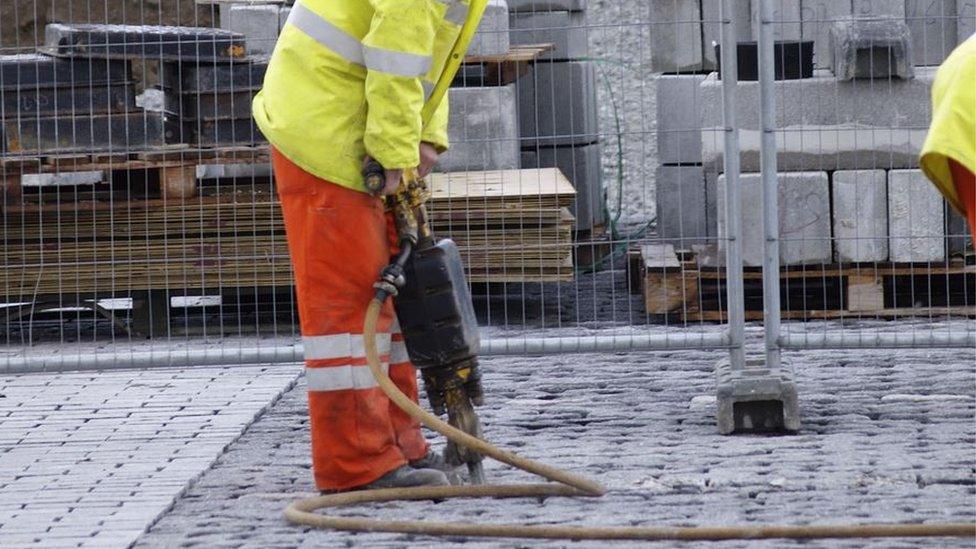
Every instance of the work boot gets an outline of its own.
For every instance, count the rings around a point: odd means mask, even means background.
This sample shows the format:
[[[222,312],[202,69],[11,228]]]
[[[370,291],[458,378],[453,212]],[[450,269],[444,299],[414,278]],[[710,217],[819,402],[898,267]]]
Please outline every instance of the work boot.
[[[461,478],[458,474],[455,467],[451,465],[438,453],[428,448],[427,453],[421,458],[409,462],[409,466],[416,469],[431,469],[440,471],[445,474],[451,485],[459,485],[462,483]]]
[[[408,465],[404,465],[393,470],[374,481],[358,488],[363,490],[391,488],[401,488],[425,486],[446,486],[450,484],[448,479],[444,472],[435,469],[423,468],[415,468]]]

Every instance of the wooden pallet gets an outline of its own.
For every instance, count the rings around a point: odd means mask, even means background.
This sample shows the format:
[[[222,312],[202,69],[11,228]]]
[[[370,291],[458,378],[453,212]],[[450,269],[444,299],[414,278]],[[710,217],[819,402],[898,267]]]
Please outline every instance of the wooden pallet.
[[[884,318],[957,315],[976,316],[976,265],[966,258],[958,257],[940,264],[855,264],[784,267],[780,272],[782,313],[784,319],[806,320],[852,318]],[[700,266],[694,254],[676,251],[671,245],[646,245],[630,252],[629,264],[633,291],[643,293],[646,311],[650,315],[674,316],[685,321],[723,321],[727,319],[726,286],[727,275],[724,269]],[[762,269],[747,268],[743,274],[747,320],[762,320]]]

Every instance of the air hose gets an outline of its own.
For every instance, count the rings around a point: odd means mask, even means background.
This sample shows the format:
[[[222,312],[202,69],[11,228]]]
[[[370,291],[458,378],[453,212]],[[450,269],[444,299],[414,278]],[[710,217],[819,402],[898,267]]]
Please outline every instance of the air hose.
[[[368,365],[384,393],[400,408],[427,427],[462,445],[466,445],[486,456],[554,482],[549,484],[452,486],[404,488],[346,492],[310,498],[292,503],[285,511],[285,517],[292,523],[313,527],[356,532],[382,532],[418,535],[583,540],[667,540],[706,541],[754,539],[898,538],[919,537],[976,537],[976,523],[801,525],[679,527],[601,527],[579,526],[534,526],[518,524],[485,524],[379,520],[357,517],[335,517],[315,512],[322,509],[398,501],[443,500],[453,498],[497,498],[598,497],[605,493],[605,488],[593,481],[534,461],[504,450],[455,428],[423,409],[401,392],[382,369],[376,343],[376,328],[382,304],[375,298],[368,306],[363,332]]]

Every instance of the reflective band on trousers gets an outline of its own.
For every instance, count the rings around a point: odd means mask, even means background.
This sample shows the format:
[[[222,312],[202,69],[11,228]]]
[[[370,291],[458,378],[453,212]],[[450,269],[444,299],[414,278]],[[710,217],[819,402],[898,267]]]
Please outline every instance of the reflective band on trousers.
[[[346,358],[365,358],[365,352],[363,335],[345,333],[317,336],[306,336],[302,337],[305,360],[322,360]],[[380,355],[386,355],[390,353],[391,334],[377,334],[377,345]]]
[[[321,45],[334,52],[350,63],[364,66],[368,69],[405,77],[420,77],[430,71],[433,57],[416,54],[401,52],[363,45],[357,38],[337,27],[319,15],[296,2],[292,9],[287,22],[302,31]]]
[[[378,383],[367,365],[347,365],[342,366],[311,368],[305,368],[307,390],[320,392],[329,391],[372,389],[378,387]],[[389,370],[388,364],[384,363],[382,368],[385,373]]]

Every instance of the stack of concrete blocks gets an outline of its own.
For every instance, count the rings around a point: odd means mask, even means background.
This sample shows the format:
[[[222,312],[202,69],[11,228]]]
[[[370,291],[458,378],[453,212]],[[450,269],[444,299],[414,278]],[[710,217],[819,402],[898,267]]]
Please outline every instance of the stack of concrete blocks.
[[[930,121],[929,101],[936,67],[918,67],[914,79],[884,77],[882,85],[870,80],[839,80],[827,70],[818,70],[812,79],[775,82],[777,142],[780,185],[781,259],[783,264],[843,262],[937,262],[945,260],[946,254],[963,251],[964,239],[951,239],[946,249],[946,225],[952,228],[953,218],[947,219],[945,202],[916,166]],[[750,224],[762,217],[761,203],[751,188],[759,179],[761,133],[758,82],[739,82],[737,110],[741,149],[745,265],[760,265],[762,238]],[[722,83],[712,74],[701,84],[702,162],[706,169],[706,195],[719,220],[718,236],[723,238],[722,176],[714,183],[708,174],[721,170],[724,155],[722,121]],[[788,182],[803,181],[802,192],[792,193],[785,186]]]
[[[520,167],[519,148],[519,128],[515,84],[502,86],[474,86],[452,87],[449,91],[450,114],[448,130],[451,148],[441,157],[436,170],[444,172],[515,169]],[[477,32],[468,51],[468,55],[487,56],[503,55],[510,50],[509,29],[509,9],[505,0],[490,0]]]
[[[534,64],[529,72],[517,81],[521,162],[523,168],[558,167],[574,185],[578,196],[571,211],[576,218],[576,231],[590,231],[605,224],[601,161],[601,148],[597,104],[597,67],[591,62],[583,60],[588,54],[588,38],[585,0],[510,0],[510,40],[514,45],[552,44],[553,48]]]

